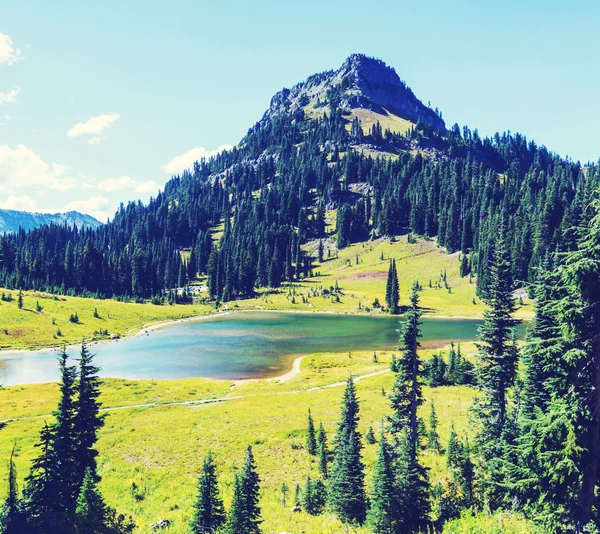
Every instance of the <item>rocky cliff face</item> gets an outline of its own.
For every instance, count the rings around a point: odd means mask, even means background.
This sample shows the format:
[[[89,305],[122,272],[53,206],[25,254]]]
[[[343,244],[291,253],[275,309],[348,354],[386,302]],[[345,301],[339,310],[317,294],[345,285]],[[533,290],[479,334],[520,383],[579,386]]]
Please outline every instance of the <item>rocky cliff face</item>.
[[[21,211],[9,210],[0,210],[0,234],[4,233],[17,231],[20,227],[25,230],[29,230],[51,223],[64,225],[75,226],[79,228],[96,228],[102,224],[92,216],[74,211],[53,214],[33,213]]]
[[[414,123],[419,121],[427,123],[439,130],[445,130],[444,121],[431,109],[423,104],[400,78],[393,68],[386,65],[383,61],[360,54],[354,54],[347,58],[339,69],[314,75],[290,89],[283,89],[272,98],[269,110],[265,113],[265,119],[286,110],[294,110],[299,107],[309,107],[316,109],[327,106],[333,99],[345,112],[358,108],[367,109],[383,115],[388,112]]]

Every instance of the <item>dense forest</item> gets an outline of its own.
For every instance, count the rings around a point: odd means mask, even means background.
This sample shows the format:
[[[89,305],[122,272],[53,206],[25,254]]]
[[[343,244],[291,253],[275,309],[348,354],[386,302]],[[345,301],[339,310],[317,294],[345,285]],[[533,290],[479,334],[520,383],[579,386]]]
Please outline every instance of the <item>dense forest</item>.
[[[461,250],[467,257],[469,271],[477,275],[478,290],[484,292],[489,282],[489,260],[496,236],[504,227],[511,258],[511,280],[516,284],[534,280],[539,264],[548,253],[572,246],[573,236],[565,231],[578,223],[594,189],[600,184],[600,172],[596,164],[586,166],[561,158],[518,134],[507,133],[482,139],[476,131],[456,125],[447,130],[424,119],[402,134],[383,129],[378,122],[368,129],[341,104],[341,92],[348,82],[329,88],[317,114],[305,112],[306,99],[294,106],[282,105],[268,111],[234,149],[196,163],[192,169],[172,178],[159,195],[145,206],[136,201],[120,208],[111,222],[95,230],[53,225],[0,237],[0,286],[17,289],[42,289],[58,293],[141,299],[162,296],[169,288],[182,287],[199,274],[207,274],[210,298],[227,301],[252,294],[257,287],[278,287],[282,282],[309,276],[322,248],[302,246],[326,238],[326,214],[336,214],[336,244],[338,248],[377,236],[391,236],[408,233],[434,237],[451,252]],[[214,242],[215,228],[221,237]]]

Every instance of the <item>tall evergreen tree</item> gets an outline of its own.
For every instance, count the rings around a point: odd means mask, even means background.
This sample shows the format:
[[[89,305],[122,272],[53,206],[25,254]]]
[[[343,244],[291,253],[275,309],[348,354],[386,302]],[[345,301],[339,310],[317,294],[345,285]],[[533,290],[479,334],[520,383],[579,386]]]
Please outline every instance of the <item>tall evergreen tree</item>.
[[[309,407],[307,418],[307,427],[306,448],[307,452],[312,455],[317,455],[317,440],[316,442],[314,423],[311,412]]]
[[[441,448],[439,435],[437,429],[438,420],[433,400],[431,401],[430,410],[429,423],[429,427],[427,435],[427,448],[434,451],[439,452]]]
[[[367,522],[375,534],[393,534],[398,532],[397,510],[396,506],[398,497],[395,484],[390,447],[382,433],[379,443],[378,453],[369,497],[370,507],[367,516]]]
[[[327,444],[327,436],[324,429],[322,421],[320,422],[317,434],[317,448],[318,462],[319,470],[323,479],[327,479],[328,475],[328,470],[329,452]]]
[[[97,487],[95,475],[87,468],[77,501],[75,512],[75,532],[78,534],[103,534],[108,531],[106,527],[107,515],[107,508],[103,498]]]
[[[262,523],[260,506],[259,505],[259,487],[260,479],[257,472],[251,447],[249,446],[246,452],[244,463],[240,471],[236,475],[234,485],[234,491],[232,503],[228,515],[225,530],[228,534],[257,534],[261,532],[260,525]]]
[[[520,322],[512,317],[515,307],[512,292],[511,271],[509,253],[504,240],[504,231],[500,231],[498,237],[492,260],[485,301],[489,308],[484,311],[484,322],[479,331],[477,378],[482,394],[474,403],[474,411],[479,428],[477,444],[481,453],[483,478],[487,501],[492,508],[499,506],[502,498],[505,470],[502,460],[506,437],[504,433],[507,422],[507,412],[509,397],[509,391],[515,380],[518,357],[518,350],[515,342],[514,327]]]
[[[341,411],[341,416],[334,442],[334,456],[328,479],[328,503],[331,509],[342,521],[360,523],[364,521],[366,513],[366,497],[364,485],[364,467],[361,456],[361,439],[357,429],[358,421],[359,405],[353,379],[349,376],[344,394]]]
[[[15,448],[13,447],[9,461],[8,484],[8,492],[7,497],[0,511],[0,532],[3,534],[22,534],[26,530],[25,520],[21,506],[18,489],[17,477],[17,473],[14,460]]]
[[[74,419],[74,430],[76,437],[76,441],[74,450],[76,467],[75,474],[75,481],[77,488],[81,486],[85,473],[89,470],[92,475],[97,477],[96,460],[98,453],[94,448],[97,441],[97,435],[99,430],[104,424],[103,416],[99,413],[101,407],[99,400],[101,383],[98,374],[100,369],[93,364],[94,355],[88,349],[86,343],[82,342],[79,360],[79,380],[77,384],[78,395],[76,403],[76,413]]]
[[[193,534],[206,534],[217,532],[225,522],[226,516],[222,499],[220,497],[216,472],[216,466],[212,454],[209,452],[206,456],[203,463],[202,470],[198,480],[197,491],[197,496],[195,504],[193,518],[190,524],[190,529]]]

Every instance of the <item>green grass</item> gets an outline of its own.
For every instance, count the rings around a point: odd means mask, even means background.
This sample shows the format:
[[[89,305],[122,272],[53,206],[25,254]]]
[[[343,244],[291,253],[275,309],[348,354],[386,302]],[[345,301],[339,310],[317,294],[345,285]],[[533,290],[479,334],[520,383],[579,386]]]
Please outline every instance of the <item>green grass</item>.
[[[308,356],[302,362],[301,373],[288,382],[261,380],[233,386],[231,382],[196,379],[173,381],[140,381],[106,380],[102,389],[102,402],[106,408],[124,407],[106,412],[106,422],[99,439],[101,488],[109,504],[134,516],[141,532],[146,532],[149,524],[164,518],[172,521],[171,533],[185,532],[194,497],[196,477],[204,455],[210,448],[214,453],[218,464],[222,489],[226,502],[230,501],[234,471],[241,465],[244,449],[249,444],[253,445],[261,477],[261,500],[265,532],[298,532],[327,533],[344,532],[343,527],[328,514],[316,517],[303,513],[293,513],[279,503],[279,489],[283,480],[292,490],[296,483],[303,484],[306,475],[318,476],[316,462],[303,450],[307,411],[310,406],[316,422],[322,420],[331,440],[338,420],[343,384],[350,372],[355,376],[384,372],[356,381],[361,405],[360,431],[364,434],[371,424],[378,433],[383,415],[389,412],[388,400],[381,392],[391,390],[393,375],[387,371],[391,353],[378,353],[379,363],[373,363],[371,350],[351,354],[321,354]],[[21,483],[36,452],[34,445],[44,421],[50,421],[58,396],[57,386],[48,384],[0,389],[0,419],[16,418],[1,431],[0,458],[7,458],[14,443],[17,447],[17,466]],[[465,387],[423,388],[427,401],[435,400],[442,443],[447,441],[451,420],[460,432],[467,431],[467,413],[474,391],[466,386]],[[425,451],[422,459],[431,468],[432,483],[444,476],[444,457]],[[230,400],[211,404],[137,406],[145,403],[219,399]],[[369,476],[376,456],[376,445],[365,445],[364,458]],[[0,460],[0,488],[6,484],[6,463]],[[429,408],[428,401],[422,408],[422,416],[426,419]]]
[[[482,317],[485,306],[476,295],[475,278],[469,283],[469,277],[459,277],[459,253],[448,254],[432,240],[417,239],[417,243],[409,244],[406,235],[393,240],[381,239],[352,245],[339,251],[339,257],[335,258],[336,249],[332,239],[324,242],[325,254],[324,263],[315,265],[314,272],[317,276],[285,286],[277,291],[262,291],[257,298],[227,303],[227,308],[332,312],[339,313],[367,313],[366,308],[371,308],[370,313],[380,313],[371,307],[375,297],[384,305],[387,273],[390,258],[396,259],[400,290],[400,305],[407,305],[411,285],[416,279],[422,285],[421,304],[425,309],[425,315],[453,317]],[[330,297],[312,296],[314,291],[335,286],[336,280],[342,290],[341,302],[336,302]],[[529,319],[533,313],[533,304],[527,300],[516,316]],[[318,242],[311,242],[304,247],[309,250],[317,249]],[[442,278],[445,271],[450,290],[446,289]],[[332,252],[332,258],[327,259],[328,247]],[[295,303],[291,303],[293,292]],[[308,301],[303,303],[302,296]]]
[[[110,299],[101,300],[75,297],[56,296],[41,292],[23,291],[23,310],[17,307],[17,291],[10,291],[13,297],[11,302],[0,302],[0,349],[16,349],[37,348],[76,343],[85,338],[90,341],[107,339],[107,336],[93,333],[107,330],[109,334],[122,337],[139,331],[143,327],[155,323],[211,313],[215,308],[202,305],[162,305],[125,303]],[[78,314],[80,322],[76,324],[69,321],[69,317],[74,313]],[[41,312],[36,311],[36,301],[43,307]],[[99,318],[94,318],[94,308],[98,311]],[[61,335],[56,335],[59,330]],[[0,291],[9,292],[5,289]]]

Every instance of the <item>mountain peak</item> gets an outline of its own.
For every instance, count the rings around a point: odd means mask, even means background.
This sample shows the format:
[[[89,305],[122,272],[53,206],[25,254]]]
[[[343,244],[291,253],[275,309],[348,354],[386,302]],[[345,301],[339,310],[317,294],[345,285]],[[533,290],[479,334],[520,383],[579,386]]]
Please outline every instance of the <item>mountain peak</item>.
[[[445,130],[445,123],[436,112],[423,104],[400,78],[394,69],[381,60],[358,52],[347,57],[336,71],[328,71],[311,76],[291,89],[284,89],[274,96],[266,116],[271,116],[283,110],[292,110],[302,107],[306,110],[315,111],[333,102],[344,111],[358,116],[363,114],[359,110],[368,110],[370,122],[376,120],[379,115],[384,123],[390,116],[398,118],[406,124],[410,123],[415,124],[419,121],[427,123],[439,130]]]

